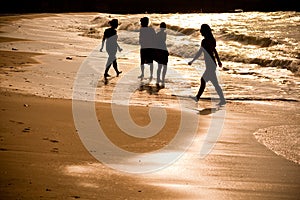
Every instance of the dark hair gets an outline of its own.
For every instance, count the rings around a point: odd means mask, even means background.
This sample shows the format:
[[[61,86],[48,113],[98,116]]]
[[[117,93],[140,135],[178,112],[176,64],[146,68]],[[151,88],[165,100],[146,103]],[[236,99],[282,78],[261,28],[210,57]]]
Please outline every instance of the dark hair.
[[[118,27],[118,19],[112,19],[112,20],[108,22],[111,27],[116,28]]]
[[[147,27],[149,22],[149,18],[148,17],[144,17],[140,19],[141,24],[143,27]]]
[[[166,28],[166,24],[167,23],[163,22],[160,24],[160,28]]]
[[[201,34],[205,37],[213,37],[212,31],[209,25],[207,24],[202,24],[200,30]]]

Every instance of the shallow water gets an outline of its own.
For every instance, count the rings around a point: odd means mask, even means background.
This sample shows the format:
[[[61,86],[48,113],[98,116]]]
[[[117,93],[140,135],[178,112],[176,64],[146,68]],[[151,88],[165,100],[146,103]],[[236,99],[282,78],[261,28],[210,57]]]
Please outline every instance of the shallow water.
[[[185,97],[196,94],[199,87],[199,80],[205,68],[204,61],[200,59],[191,66],[187,65],[198,49],[202,38],[197,31],[202,23],[207,23],[212,26],[217,42],[217,46],[224,68],[217,70],[219,80],[223,88],[226,99],[236,101],[246,100],[255,103],[266,103],[275,105],[279,101],[285,102],[289,101],[296,102],[300,101],[300,81],[299,74],[300,64],[299,60],[300,16],[297,12],[280,12],[266,13],[253,12],[247,13],[205,14],[149,14],[153,27],[158,30],[157,26],[162,20],[168,24],[167,31],[167,46],[171,55],[166,80],[166,89],[158,90],[154,87],[155,79],[149,84],[137,81],[136,78],[139,74],[139,48],[138,41],[139,19],[145,15],[115,15],[99,14],[93,21],[95,30],[99,30],[98,34],[90,34],[89,37],[98,37],[106,26],[106,22],[111,18],[118,18],[121,24],[118,31],[120,44],[125,45],[128,49],[119,54],[120,68],[125,59],[127,64],[132,66],[132,72],[129,79],[118,85],[118,81],[123,79],[113,80],[107,85],[98,87],[98,100],[103,102],[103,98],[111,102],[110,96],[103,95],[103,88],[110,93],[116,87],[123,88],[118,92],[128,89],[122,96],[130,95],[132,104],[151,106],[162,106],[171,107],[178,103],[172,94],[179,96],[186,108],[207,107],[211,98],[218,98],[210,82],[198,106]],[[299,129],[283,125],[281,131],[273,131],[273,127],[268,128],[272,131],[260,131],[255,134],[257,140],[279,155],[280,155],[299,164],[299,151],[296,144],[290,145],[299,136]],[[150,74],[147,66],[145,74]]]
[[[205,68],[204,61],[200,59],[191,66],[187,65],[198,49],[202,38],[197,30],[202,23],[208,23],[213,29],[217,42],[217,49],[223,63],[223,70],[218,69],[217,74],[227,100],[246,100],[255,103],[275,101],[300,101],[300,95],[300,64],[299,59],[300,51],[299,47],[300,31],[300,14],[295,12],[280,12],[266,13],[252,12],[247,13],[205,14],[152,14],[148,15],[154,28],[158,30],[158,24],[162,21],[167,22],[167,46],[171,56],[169,60],[166,81],[166,89],[158,90],[154,85],[155,79],[150,83],[146,81],[140,82],[136,78],[139,74],[139,45],[138,41],[139,19],[145,15],[114,15],[100,14],[91,21],[94,25],[93,30],[99,30],[88,37],[99,37],[106,26],[107,21],[111,18],[119,18],[120,24],[118,32],[120,45],[126,46],[124,52],[118,54],[120,67],[126,63],[131,69],[130,73],[122,75],[128,78],[120,78],[111,81],[106,85],[97,85],[97,101],[115,101],[110,95],[118,91],[118,100],[125,96],[130,96],[130,104],[152,106],[175,107],[178,103],[178,99],[171,95],[176,94],[184,108],[208,107],[210,98],[217,98],[213,86],[209,84],[202,98],[209,101],[202,100],[199,105],[184,97],[195,95],[199,87],[199,80]],[[296,144],[290,145],[299,134],[299,130],[292,127],[283,125],[281,131],[275,131],[271,128],[254,133],[257,140],[279,155],[280,155],[299,164],[299,151]],[[147,66],[146,75],[150,73]],[[90,33],[89,30],[83,34]],[[156,68],[154,63],[154,73]]]
[[[298,125],[283,125],[281,126],[274,126],[258,130],[258,131],[254,133],[255,136],[258,141],[266,146],[277,154],[286,158],[287,159],[292,161],[298,164],[300,164],[300,146],[299,148],[300,142],[299,136],[300,130],[300,126]]]
[[[48,18],[38,18],[33,21],[25,19],[12,25],[20,32],[23,26],[29,28],[30,32],[23,32],[25,37],[45,37],[42,28],[49,32],[46,44],[41,43],[41,49],[35,50],[22,43],[17,47],[28,51],[48,53],[53,56],[69,54],[75,57],[87,57],[81,66],[88,69],[87,73],[83,74],[83,80],[87,80],[87,84],[82,87],[85,95],[96,95],[90,97],[101,102],[118,103],[122,100],[129,100],[131,105],[155,106],[164,107],[178,107],[178,102],[182,101],[185,108],[207,107],[211,98],[217,98],[213,86],[209,84],[199,104],[195,104],[188,96],[196,93],[199,87],[199,80],[205,68],[204,61],[200,59],[191,66],[187,65],[199,47],[202,38],[197,31],[202,23],[210,23],[217,41],[217,46],[224,68],[216,70],[227,101],[245,100],[255,102],[276,101],[300,101],[299,57],[300,17],[299,12],[275,12],[269,13],[251,12],[249,13],[199,14],[148,14],[152,24],[157,31],[157,25],[162,21],[167,22],[167,44],[170,55],[166,80],[166,88],[158,90],[155,86],[156,76],[155,72],[157,65],[154,65],[154,80],[149,83],[147,79],[142,82],[137,79],[139,72],[139,49],[138,40],[139,20],[145,14],[133,15],[100,14],[63,16],[59,15]],[[16,89],[23,92],[48,97],[72,99],[75,78],[79,66],[63,69],[56,65],[46,69],[40,64],[40,68],[30,67],[20,73],[14,73],[11,69],[8,74],[1,75],[1,87]],[[120,71],[124,71],[120,77],[111,79],[106,86],[102,80],[107,55],[106,52],[100,53],[99,48],[103,32],[111,18],[118,18],[121,23],[118,30],[119,42],[124,51],[117,54]],[[296,134],[282,134],[275,131],[272,137],[263,134],[257,139],[264,141],[273,141],[266,144],[271,150],[280,152],[278,149],[274,150],[272,144],[276,144],[273,136],[279,134],[286,141],[293,140],[299,133],[297,128]],[[71,45],[60,44],[63,48],[57,48],[57,39],[67,39]],[[98,43],[91,45],[90,41],[86,42],[86,46],[82,45],[86,38],[98,38]],[[6,50],[14,47],[7,43],[1,43],[0,50]],[[286,152],[285,156],[289,155],[285,146],[279,146]],[[146,67],[145,76],[149,76],[149,68]],[[73,61],[64,61],[68,67]],[[48,26],[49,21],[55,22],[52,26]],[[87,49],[91,53],[86,55]],[[176,98],[174,94],[181,97]]]
[[[299,48],[300,28],[300,14],[297,12],[273,12],[269,13],[251,12],[246,13],[201,14],[151,14],[147,15],[150,19],[153,27],[158,31],[158,24],[162,21],[167,22],[167,44],[169,52],[174,57],[170,59],[169,67],[183,74],[184,79],[178,80],[168,72],[167,77],[167,81],[170,88],[177,88],[177,93],[181,94],[186,93],[187,88],[191,89],[194,94],[197,90],[199,85],[199,80],[205,68],[203,60],[199,59],[193,66],[187,66],[187,62],[192,58],[198,49],[202,38],[199,34],[199,28],[202,23],[207,23],[213,28],[213,32],[217,40],[217,48],[224,66],[223,70],[219,70],[220,77],[227,99],[263,99],[299,100],[300,86],[299,70],[300,66],[299,58],[300,52]],[[112,18],[118,18],[120,22],[118,33],[120,43],[128,44],[137,51],[139,47],[138,42],[139,19],[144,16],[143,14],[133,15],[116,15],[100,14],[90,21],[93,25],[92,29],[94,33],[89,30],[82,34],[91,37],[100,37],[103,30],[107,25],[107,21]],[[138,63],[138,55],[135,60],[129,57],[128,59]],[[126,51],[118,56],[126,57]]]

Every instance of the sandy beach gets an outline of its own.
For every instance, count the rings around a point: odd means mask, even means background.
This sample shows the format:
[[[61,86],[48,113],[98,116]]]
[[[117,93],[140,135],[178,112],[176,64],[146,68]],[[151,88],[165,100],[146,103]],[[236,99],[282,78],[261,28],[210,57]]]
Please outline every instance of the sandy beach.
[[[100,44],[100,39],[80,36],[73,23],[87,23],[98,13],[70,13],[66,14],[47,14],[4,16],[0,17],[0,78],[1,82],[0,97],[0,154],[1,164],[0,199],[221,199],[300,199],[300,160],[298,139],[291,141],[271,137],[278,131],[283,135],[288,134],[299,137],[300,110],[298,101],[266,100],[228,100],[225,119],[221,133],[211,153],[200,159],[199,150],[211,123],[212,115],[217,111],[209,108],[190,114],[198,116],[199,122],[195,138],[185,138],[192,142],[186,152],[173,164],[155,172],[138,174],[126,173],[110,168],[107,164],[99,162],[85,147],[79,135],[73,119],[72,100],[73,86],[77,71],[93,49]],[[137,124],[144,126],[149,123],[149,108],[167,96],[167,102],[159,102],[165,106],[168,118],[163,129],[154,138],[148,139],[134,138],[124,134],[115,122],[111,109],[110,96],[106,95],[95,104],[96,113],[101,127],[106,130],[107,136],[113,143],[127,151],[143,153],[154,151],[168,145],[177,131],[181,113],[170,105],[177,100],[169,96],[168,89],[157,91],[160,95],[152,97],[148,95],[149,91],[139,94],[138,99],[150,102],[143,105],[133,104],[130,108],[130,113]],[[138,62],[137,52],[131,51],[134,62],[129,62],[123,54],[118,60],[124,74],[136,68],[135,62]],[[96,90],[101,94],[110,92],[119,79],[115,78],[108,87],[99,82]],[[106,61],[107,54],[99,54],[102,62]],[[270,134],[266,140],[263,133]],[[209,101],[204,101],[204,105],[209,105]],[[274,146],[274,140],[279,143]],[[124,43],[122,48],[128,47]]]

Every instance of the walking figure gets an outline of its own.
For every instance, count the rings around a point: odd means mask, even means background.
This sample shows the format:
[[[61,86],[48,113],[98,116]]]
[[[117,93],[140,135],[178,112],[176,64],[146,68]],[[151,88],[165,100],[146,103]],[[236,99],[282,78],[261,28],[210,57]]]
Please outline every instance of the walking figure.
[[[112,27],[106,29],[104,32],[103,38],[102,41],[102,45],[100,49],[100,52],[104,51],[103,50],[104,44],[106,40],[106,50],[108,54],[108,58],[107,60],[106,67],[104,75],[105,80],[107,80],[107,77],[111,77],[110,76],[108,73],[109,70],[111,66],[112,63],[113,65],[113,67],[117,75],[116,74],[117,78],[121,72],[122,73],[123,72],[118,70],[116,54],[118,49],[120,53],[122,50],[118,44],[117,40],[118,38],[116,28],[117,30],[118,24],[118,20],[116,19],[111,19],[113,20],[109,21],[109,25]]]
[[[166,25],[163,21],[160,25],[160,30],[156,35],[156,39],[157,45],[154,60],[156,60],[158,64],[157,73],[157,81],[156,86],[159,87],[164,88],[165,86],[165,77],[167,70],[167,66],[169,53],[167,49],[166,43],[166,39],[167,35],[165,31],[166,29]],[[159,84],[161,81],[161,87]],[[161,70],[163,70],[162,73],[161,75]]]
[[[144,17],[140,19],[141,25],[139,37],[140,49],[140,56],[141,66],[140,64],[141,71],[141,75],[137,78],[140,78],[142,81],[144,77],[144,64],[149,64],[150,66],[150,81],[152,80],[153,76],[153,58],[155,50],[155,43],[156,43],[155,39],[155,35],[156,35],[155,31],[152,27],[148,27],[149,22],[149,18],[148,17]]]
[[[201,46],[199,50],[195,55],[192,61],[188,62],[189,65],[192,65],[193,62],[202,55],[202,52],[204,52],[204,57],[206,68],[205,72],[204,73],[201,78],[201,85],[197,94],[193,99],[197,102],[198,102],[206,86],[206,82],[211,81],[215,88],[220,98],[220,102],[217,104],[220,106],[225,105],[226,101],[224,97],[222,89],[219,84],[218,81],[216,74],[216,66],[217,68],[216,59],[220,68],[222,65],[218,53],[216,49],[216,41],[212,33],[210,26],[206,24],[202,24],[201,27],[200,32],[204,38],[201,43]]]

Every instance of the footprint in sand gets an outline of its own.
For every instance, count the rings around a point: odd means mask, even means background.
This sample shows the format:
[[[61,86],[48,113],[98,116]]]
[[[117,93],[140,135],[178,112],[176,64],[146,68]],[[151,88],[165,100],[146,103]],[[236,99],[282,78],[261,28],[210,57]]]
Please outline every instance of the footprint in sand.
[[[52,148],[51,152],[55,153],[59,153],[59,149],[57,148]]]
[[[22,132],[26,133],[30,132],[30,127],[26,127],[28,128],[24,128]]]

